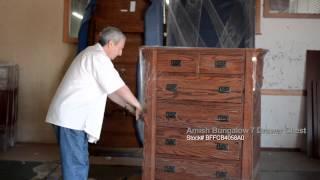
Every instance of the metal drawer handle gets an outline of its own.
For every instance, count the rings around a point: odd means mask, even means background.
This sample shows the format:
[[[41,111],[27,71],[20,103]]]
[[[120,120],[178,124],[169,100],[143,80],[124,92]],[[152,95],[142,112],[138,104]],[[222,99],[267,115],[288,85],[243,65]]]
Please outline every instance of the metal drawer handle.
[[[217,142],[216,149],[219,150],[228,150],[228,144],[218,143]]]
[[[176,112],[166,112],[166,118],[168,119],[172,118],[176,118]]]
[[[173,92],[177,92],[177,84],[167,84],[166,86],[166,90],[169,91]]]
[[[175,166],[164,166],[163,169],[164,172],[173,173],[177,172],[176,171]]]
[[[218,115],[216,119],[217,121],[224,122],[228,122],[229,120],[229,116],[227,115]]]
[[[226,86],[222,86],[218,88],[218,92],[221,93],[230,93],[231,89],[231,88]]]
[[[226,61],[224,60],[218,60],[216,61],[215,62],[215,68],[225,68],[226,66]]]
[[[167,138],[169,139],[165,139],[165,144],[167,145],[171,145],[172,146],[176,145],[176,139]]]
[[[228,175],[228,173],[224,171],[216,171],[216,177],[219,178],[226,178]]]
[[[176,67],[181,67],[181,60],[171,60],[171,66]]]

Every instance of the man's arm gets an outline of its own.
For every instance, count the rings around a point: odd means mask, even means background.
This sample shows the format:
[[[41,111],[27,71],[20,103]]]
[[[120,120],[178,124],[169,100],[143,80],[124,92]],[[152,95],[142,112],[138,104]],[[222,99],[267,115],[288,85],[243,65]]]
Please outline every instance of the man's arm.
[[[126,85],[109,95],[108,96],[112,101],[123,107],[136,116],[136,119],[139,119],[142,114],[142,108],[140,104],[136,98],[132,93],[129,88]]]
[[[112,100],[115,103],[124,108],[134,115],[135,115],[135,111],[134,107],[128,104],[127,103],[126,101],[115,92],[113,93],[109,95],[108,94],[108,98]]]

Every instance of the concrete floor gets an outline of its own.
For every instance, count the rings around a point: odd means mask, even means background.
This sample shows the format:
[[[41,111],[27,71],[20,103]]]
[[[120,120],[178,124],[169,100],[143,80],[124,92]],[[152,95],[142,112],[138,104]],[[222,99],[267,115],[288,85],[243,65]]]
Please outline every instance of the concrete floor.
[[[260,180],[320,180],[320,159],[311,159],[307,157],[305,153],[299,152],[285,152],[263,151],[261,155]]]
[[[260,173],[259,171],[260,180],[320,180],[320,159],[311,159],[307,157],[304,153],[300,152],[266,151],[262,151],[261,156]],[[48,144],[17,144],[15,147],[4,153],[0,153],[0,160],[34,161],[47,162],[53,162],[58,161],[59,157],[58,148],[56,145]],[[136,157],[129,157],[91,156],[90,159],[91,164],[119,165],[130,166],[141,166],[142,162],[142,158]],[[141,148],[140,150],[135,150],[141,153]]]
[[[0,160],[5,160],[26,161],[34,161],[47,162],[58,161],[59,159],[59,150],[57,145],[53,144],[16,144],[15,147],[10,149],[6,152],[0,152]],[[121,157],[99,156],[90,156],[90,164],[94,164],[99,165],[99,164],[106,165],[116,165],[137,166],[141,166],[142,164],[142,158],[132,157]],[[131,151],[142,151],[140,150],[134,150],[134,149]]]

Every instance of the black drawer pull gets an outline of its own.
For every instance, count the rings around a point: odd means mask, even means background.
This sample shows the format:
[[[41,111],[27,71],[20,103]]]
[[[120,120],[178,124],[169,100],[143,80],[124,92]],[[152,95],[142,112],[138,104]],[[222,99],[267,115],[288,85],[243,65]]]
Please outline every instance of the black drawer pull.
[[[181,60],[171,60],[171,66],[176,67],[181,67]]]
[[[216,120],[222,122],[228,122],[229,120],[229,116],[227,115],[218,115]]]
[[[167,83],[166,88],[167,91],[176,92],[177,90],[177,84],[168,84]]]
[[[175,166],[164,166],[163,171],[166,172],[171,173],[175,173],[176,169],[175,171]]]
[[[222,60],[218,60],[216,61],[215,62],[215,68],[225,68],[226,66],[226,61]]]
[[[223,171],[216,171],[216,177],[219,178],[226,178],[228,174],[227,172]]]
[[[223,87],[219,87],[218,90],[219,93],[230,93],[231,88],[230,87],[222,86]]]
[[[219,150],[228,150],[228,144],[218,143],[217,142],[216,149]]]
[[[176,112],[166,112],[166,117],[167,119],[172,118],[176,118]]]
[[[165,139],[165,144],[167,145],[171,145],[172,146],[176,145],[176,139],[172,139],[168,138],[169,139]]]

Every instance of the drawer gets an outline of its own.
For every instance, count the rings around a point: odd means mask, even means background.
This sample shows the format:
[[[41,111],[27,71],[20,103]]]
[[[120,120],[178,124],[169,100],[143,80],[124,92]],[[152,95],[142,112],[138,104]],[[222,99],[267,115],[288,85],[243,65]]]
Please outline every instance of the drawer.
[[[160,154],[168,157],[185,157],[193,159],[199,159],[206,160],[215,158],[219,159],[232,160],[238,160],[240,159],[242,144],[241,140],[237,141],[217,140],[188,140],[187,137],[189,135],[199,135],[199,136],[203,135],[204,137],[210,134],[187,134],[187,128],[179,128],[157,127],[156,132],[156,153],[160,155]]]
[[[242,111],[242,104],[218,103],[207,103],[201,102],[193,103],[195,102],[175,101],[157,101],[157,109],[156,116],[157,126],[178,127],[189,127],[196,123],[200,127],[205,127],[210,128],[214,126],[222,128],[241,128],[243,123],[242,122],[243,118]]]
[[[136,86],[136,68],[134,64],[125,64],[115,63],[115,65],[114,65],[118,72],[121,77],[126,84],[130,89],[131,91],[135,92]]]
[[[180,51],[169,52],[171,51],[163,53],[159,52],[157,56],[158,56],[157,65],[157,71],[160,72],[176,72],[195,73],[196,71],[196,63],[198,58],[198,54],[193,54],[186,52],[183,51],[179,52]]]
[[[218,55],[201,55],[200,58],[200,73],[209,73],[228,74],[243,74],[244,72],[244,57],[242,56],[236,56]]]
[[[193,77],[165,76],[159,76],[157,82],[157,96],[159,100],[163,99],[176,100],[184,100],[218,102],[223,102],[242,103],[243,82],[242,78],[232,77],[234,78],[222,77]]]
[[[114,65],[117,70],[118,71],[120,76],[124,79],[128,79],[135,80],[136,78],[136,68],[135,64],[125,64],[115,63],[115,65]]]
[[[217,179],[240,180],[241,172],[241,165],[239,161],[218,161],[210,162],[196,161],[184,159],[172,159],[156,157],[156,170],[155,174],[156,180],[200,180]]]

